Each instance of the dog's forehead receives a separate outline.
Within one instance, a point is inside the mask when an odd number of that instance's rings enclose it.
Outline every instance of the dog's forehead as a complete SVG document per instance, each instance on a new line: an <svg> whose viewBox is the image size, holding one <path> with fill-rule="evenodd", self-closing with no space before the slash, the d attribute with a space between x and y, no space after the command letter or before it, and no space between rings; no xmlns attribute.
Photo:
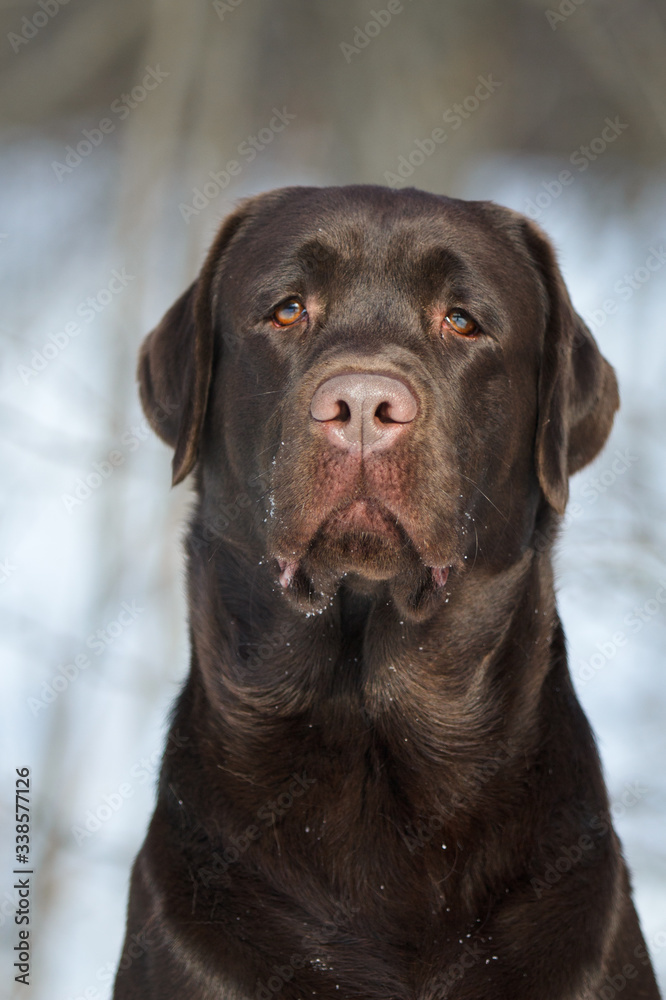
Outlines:
<svg viewBox="0 0 666 1000"><path fill-rule="evenodd" d="M511 214L488 203L460 201L411 189L399 191L367 185L336 188L299 188L283 189L255 199L225 256L227 267L262 272L280 267L283 262L295 259L307 265L308 261L365 267L376 265L392 269L447 251L459 261L493 270L499 255L511 255L517 249L511 223Z"/></svg>

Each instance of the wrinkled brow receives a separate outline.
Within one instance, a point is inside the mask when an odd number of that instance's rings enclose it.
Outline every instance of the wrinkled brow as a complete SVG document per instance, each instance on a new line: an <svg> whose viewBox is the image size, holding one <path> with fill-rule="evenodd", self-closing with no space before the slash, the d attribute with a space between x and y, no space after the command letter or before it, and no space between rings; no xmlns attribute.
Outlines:
<svg viewBox="0 0 666 1000"><path fill-rule="evenodd" d="M294 293L315 290L331 277L331 273L344 277L344 271L349 270L350 274L358 270L358 260L355 258L352 269L352 255L315 238L283 252L282 256L270 260L270 265L258 275L254 291L258 300L270 299L281 290Z"/></svg>
<svg viewBox="0 0 666 1000"><path fill-rule="evenodd" d="M427 248L424 252L412 256L410 269L415 279L417 279L421 288L435 295L441 287L444 280L450 283L458 283L462 285L471 285L473 280L472 270L459 254L450 248L441 246Z"/></svg>

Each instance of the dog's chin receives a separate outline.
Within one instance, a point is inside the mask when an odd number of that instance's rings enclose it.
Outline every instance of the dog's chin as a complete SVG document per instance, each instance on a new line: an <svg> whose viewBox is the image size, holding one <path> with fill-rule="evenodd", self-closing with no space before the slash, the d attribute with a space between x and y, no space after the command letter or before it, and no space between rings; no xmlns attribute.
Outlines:
<svg viewBox="0 0 666 1000"><path fill-rule="evenodd" d="M346 530L330 534L323 532L316 536L302 562L304 568L317 588L329 592L337 587L341 579L350 576L356 577L370 584L390 580L400 573L405 560L404 545L391 537L369 531L359 530Z"/></svg>
<svg viewBox="0 0 666 1000"><path fill-rule="evenodd" d="M449 565L434 567L425 565L412 542L395 518L383 510L369 506L350 505L343 510L335 512L318 530L300 560L291 562L279 558L280 582L288 598L305 612L320 612L329 606L343 581L353 590L370 596L383 594L392 598L400 614L413 619L422 619L432 612L448 592Z"/></svg>

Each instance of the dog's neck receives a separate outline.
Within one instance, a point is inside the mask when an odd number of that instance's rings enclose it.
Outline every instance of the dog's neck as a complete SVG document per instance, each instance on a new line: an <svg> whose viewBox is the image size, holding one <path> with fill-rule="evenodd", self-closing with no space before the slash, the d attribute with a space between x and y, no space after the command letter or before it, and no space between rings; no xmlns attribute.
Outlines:
<svg viewBox="0 0 666 1000"><path fill-rule="evenodd" d="M215 545L190 545L189 573L192 614L193 671L204 695L197 710L206 714L221 754L233 772L245 774L251 781L257 746L279 745L287 774L314 751L314 738L321 753L348 753L363 746L370 733L398 760L417 754L436 764L465 758L473 767L476 757L492 756L499 744L530 741L542 685L552 661L552 643L557 624L550 557L529 548L518 561L499 573L478 565L456 576L428 619L410 622L393 604L385 587L370 592L343 582L326 610L315 614L296 608L278 586L274 566L236 541L221 539Z"/></svg>

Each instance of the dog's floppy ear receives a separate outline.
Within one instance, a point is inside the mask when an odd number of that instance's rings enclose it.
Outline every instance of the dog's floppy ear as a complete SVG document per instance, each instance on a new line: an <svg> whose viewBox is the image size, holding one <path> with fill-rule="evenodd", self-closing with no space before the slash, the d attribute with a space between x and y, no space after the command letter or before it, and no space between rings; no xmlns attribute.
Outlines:
<svg viewBox="0 0 666 1000"><path fill-rule="evenodd" d="M157 434L175 450L172 466L174 485L182 480L194 465L198 440L207 398L212 348L207 330L198 338L195 316L195 306L199 284L198 279L171 307L155 329L145 338L140 351L138 374L140 397L146 417ZM195 357L198 340L200 359Z"/></svg>
<svg viewBox="0 0 666 1000"><path fill-rule="evenodd" d="M221 255L247 214L246 204L226 220L213 244L199 276L171 307L154 330L145 338L140 351L138 377L141 401L146 416L156 433L174 449L172 484L177 484L185 478L196 464L200 437L206 411L213 364L214 346L214 329L211 286Z"/></svg>
<svg viewBox="0 0 666 1000"><path fill-rule="evenodd" d="M552 245L536 225L526 221L525 235L533 258L541 273L548 299L548 318L540 370L538 397L538 419L535 448L536 471L545 498L558 514L564 513L568 497L568 478L592 460L601 450L610 432L619 401L617 381L612 367L602 356L592 335L582 319L575 313L557 263Z"/></svg>

